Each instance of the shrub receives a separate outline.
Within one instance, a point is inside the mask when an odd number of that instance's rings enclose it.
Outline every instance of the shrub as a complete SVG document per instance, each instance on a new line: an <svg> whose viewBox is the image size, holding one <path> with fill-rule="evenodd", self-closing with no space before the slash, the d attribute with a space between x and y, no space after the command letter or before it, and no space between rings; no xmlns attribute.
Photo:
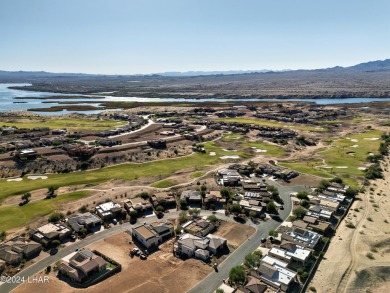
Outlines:
<svg viewBox="0 0 390 293"><path fill-rule="evenodd" d="M293 215L297 218L301 219L306 216L307 212L304 208L299 207L293 211Z"/></svg>
<svg viewBox="0 0 390 293"><path fill-rule="evenodd" d="M159 212L164 212L164 208L160 205L156 207L156 211Z"/></svg>
<svg viewBox="0 0 390 293"><path fill-rule="evenodd" d="M179 218L179 223L182 224L188 221L187 211L186 213L186 211L182 211L181 213L180 211Z"/></svg>
<svg viewBox="0 0 390 293"><path fill-rule="evenodd" d="M52 223L55 223L59 221L64 218L64 215L60 213L55 212L53 213L49 216L49 217L48 221Z"/></svg>
<svg viewBox="0 0 390 293"><path fill-rule="evenodd" d="M278 232L274 230L270 230L269 232L269 236L276 237L278 237Z"/></svg>
<svg viewBox="0 0 390 293"><path fill-rule="evenodd" d="M346 224L346 227L353 229L355 229L356 228L354 224L351 222L350 222Z"/></svg>
<svg viewBox="0 0 390 293"><path fill-rule="evenodd" d="M83 213L87 212L87 205L82 205L84 206L82 206L77 210L81 213Z"/></svg>
<svg viewBox="0 0 390 293"><path fill-rule="evenodd" d="M266 208L266 210L267 212L272 214L277 213L277 209L275 204L274 201L272 201L272 200L268 202Z"/></svg>
<svg viewBox="0 0 390 293"><path fill-rule="evenodd" d="M150 197L149 193L145 192L143 192L139 194L138 193L137 197L140 197L144 199L145 200L146 200Z"/></svg>
<svg viewBox="0 0 390 293"><path fill-rule="evenodd" d="M188 209L187 200L184 198L180 200L180 207L182 210L186 210Z"/></svg>
<svg viewBox="0 0 390 293"><path fill-rule="evenodd" d="M51 243L51 247L53 248L57 248L61 244L59 240L53 240Z"/></svg>
<svg viewBox="0 0 390 293"><path fill-rule="evenodd" d="M229 281L233 284L237 286L237 285L244 284L246 283L247 279L246 273L243 267L241 266L236 266L231 269L229 273Z"/></svg>
<svg viewBox="0 0 390 293"><path fill-rule="evenodd" d="M218 221L218 219L215 215L211 215L207 217L207 221L208 220L214 223Z"/></svg>

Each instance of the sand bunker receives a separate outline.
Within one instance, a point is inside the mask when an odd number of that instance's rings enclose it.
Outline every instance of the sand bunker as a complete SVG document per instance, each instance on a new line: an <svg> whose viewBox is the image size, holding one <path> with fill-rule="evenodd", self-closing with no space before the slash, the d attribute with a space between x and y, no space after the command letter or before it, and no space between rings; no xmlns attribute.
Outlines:
<svg viewBox="0 0 390 293"><path fill-rule="evenodd" d="M220 159L237 159L241 158L237 155L233 155L229 156L221 156Z"/></svg>
<svg viewBox="0 0 390 293"><path fill-rule="evenodd" d="M27 178L32 180L41 179L48 179L48 177L46 176L28 176Z"/></svg>
<svg viewBox="0 0 390 293"><path fill-rule="evenodd" d="M210 152L210 156L215 156L217 154L214 152Z"/></svg>
<svg viewBox="0 0 390 293"><path fill-rule="evenodd" d="M356 139L351 139L352 142L358 142L358 140Z"/></svg>
<svg viewBox="0 0 390 293"><path fill-rule="evenodd" d="M259 153L263 153L267 152L267 150L261 149L256 149L255 152Z"/></svg>
<svg viewBox="0 0 390 293"><path fill-rule="evenodd" d="M335 168L341 169L345 169L349 167L347 166L336 166Z"/></svg>
<svg viewBox="0 0 390 293"><path fill-rule="evenodd" d="M372 141L379 140L379 138L375 137L377 138L363 138L366 140L371 140Z"/></svg>
<svg viewBox="0 0 390 293"><path fill-rule="evenodd" d="M365 169L366 171L366 167L359 167L356 169L364 171Z"/></svg>
<svg viewBox="0 0 390 293"><path fill-rule="evenodd" d="M231 151L229 152L237 152L237 150L234 150L222 149L223 151L227 152Z"/></svg>
<svg viewBox="0 0 390 293"><path fill-rule="evenodd" d="M355 145L357 144L351 146L349 147L356 148L360 145Z"/></svg>
<svg viewBox="0 0 390 293"><path fill-rule="evenodd" d="M24 179L22 178L10 178L12 179L7 179L8 182L17 181L15 182L21 181Z"/></svg>

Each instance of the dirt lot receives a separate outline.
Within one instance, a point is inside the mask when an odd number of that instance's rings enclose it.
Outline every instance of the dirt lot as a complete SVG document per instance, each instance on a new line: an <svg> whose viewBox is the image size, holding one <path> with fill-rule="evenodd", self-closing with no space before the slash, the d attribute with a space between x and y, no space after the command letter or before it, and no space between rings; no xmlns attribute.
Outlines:
<svg viewBox="0 0 390 293"><path fill-rule="evenodd" d="M222 237L228 240L228 243L229 247L236 248L242 244L245 241L255 232L254 228L247 225L229 222L222 222L222 224L214 234L218 236Z"/></svg>
<svg viewBox="0 0 390 293"><path fill-rule="evenodd" d="M316 288L318 292L387 292L390 285L390 256L389 252L390 238L389 234L390 232L390 185L389 158L383 163L385 179L381 180L372 181L370 186L366 188L365 194L360 194L359 199L353 205L348 215L338 229L323 260L320 265L310 285Z"/></svg>

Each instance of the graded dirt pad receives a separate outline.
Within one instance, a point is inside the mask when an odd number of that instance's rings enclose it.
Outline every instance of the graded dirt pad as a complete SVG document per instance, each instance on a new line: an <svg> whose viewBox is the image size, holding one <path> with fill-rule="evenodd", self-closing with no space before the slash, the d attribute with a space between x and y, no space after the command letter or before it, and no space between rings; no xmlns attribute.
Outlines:
<svg viewBox="0 0 390 293"><path fill-rule="evenodd" d="M129 244L130 236L126 232L122 232L90 245L87 249L96 249L122 264L122 271L115 275L95 285L85 289L81 289L80 292L102 293L109 292L122 293L126 292L137 293L178 293L185 292L194 286L209 274L213 270L210 266L198 260L192 259L184 261L173 256L172 251L173 239L163 244L158 251L149 256L147 260L143 261L137 257L131 258L128 253L134 246L134 244ZM20 286L12 292L18 293L25 292L39 292L43 293L60 292L70 293L76 290L65 282L58 280L53 272L50 276L50 283L42 284L24 284Z"/></svg>
<svg viewBox="0 0 390 293"><path fill-rule="evenodd" d="M247 225L229 222L224 221L215 233L213 233L213 234L221 237L227 239L228 245L231 247L236 248L242 244L245 241L255 232L254 228Z"/></svg>
<svg viewBox="0 0 390 293"><path fill-rule="evenodd" d="M346 217L337 230L336 234L332 239L329 248L316 273L309 287L315 287L318 292L354 292L389 292L390 276L390 187L389 157L381 164L384 171L384 179L371 181L364 194L358 194L359 199L355 201ZM354 228L347 228L347 222L350 227L356 226Z"/></svg>

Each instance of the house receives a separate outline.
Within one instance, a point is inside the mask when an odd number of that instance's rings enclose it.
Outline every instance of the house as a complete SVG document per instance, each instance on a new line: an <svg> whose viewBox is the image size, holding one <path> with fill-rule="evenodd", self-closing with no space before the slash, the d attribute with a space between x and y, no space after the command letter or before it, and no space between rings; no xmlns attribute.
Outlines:
<svg viewBox="0 0 390 293"><path fill-rule="evenodd" d="M20 159L34 159L37 155L37 151L36 151L32 149L22 149L24 150L17 151L14 155Z"/></svg>
<svg viewBox="0 0 390 293"><path fill-rule="evenodd" d="M293 243L285 242L284 244L280 245L280 247L279 248L275 247L271 248L268 253L271 256L277 258L290 264L290 263L295 262L300 263L304 265L307 261L311 254L311 250L305 248L301 246L297 245Z"/></svg>
<svg viewBox="0 0 390 293"><path fill-rule="evenodd" d="M133 238L137 239L142 245L148 249L151 248L157 248L160 243L174 235L174 227L172 223L167 221L157 221L150 224L144 224L139 226L132 229L132 234Z"/></svg>
<svg viewBox="0 0 390 293"><path fill-rule="evenodd" d="M240 181L242 177L237 170L231 169L222 169L217 172L217 173L220 179L221 185L226 186L235 186L240 185L241 182Z"/></svg>
<svg viewBox="0 0 390 293"><path fill-rule="evenodd" d="M65 226L61 224L48 223L35 229L31 235L31 238L36 241L47 247L51 244L53 240L57 240L62 241L66 238L71 235L71 230Z"/></svg>
<svg viewBox="0 0 390 293"><path fill-rule="evenodd" d="M96 210L97 214L102 220L106 220L114 218L118 216L121 212L122 211L121 207L122 206L117 203L110 201L97 206L96 205Z"/></svg>
<svg viewBox="0 0 390 293"><path fill-rule="evenodd" d="M322 236L315 232L297 227L293 226L289 230L282 233L281 238L283 240L295 243L298 245L312 249L313 248L314 248L321 238L321 237Z"/></svg>
<svg viewBox="0 0 390 293"><path fill-rule="evenodd" d="M158 192L160 193L156 193L151 196L151 201L154 207L156 207L159 205L163 206L164 207L172 205L176 205L176 201L175 197L173 193L165 192Z"/></svg>
<svg viewBox="0 0 390 293"><path fill-rule="evenodd" d="M253 276L248 276L248 281L246 285L244 286L239 286L238 288L241 292L246 293L264 293L267 291L268 287L268 286L264 284L261 280Z"/></svg>
<svg viewBox="0 0 390 293"><path fill-rule="evenodd" d="M189 221L186 223L182 225L184 232L192 234L198 236L205 236L215 229L216 225L212 222L207 220L199 219L200 220Z"/></svg>
<svg viewBox="0 0 390 293"><path fill-rule="evenodd" d="M311 205L308 210L307 215L313 217L327 221L330 221L331 217L333 216L334 212L322 207L318 205Z"/></svg>
<svg viewBox="0 0 390 293"><path fill-rule="evenodd" d="M148 201L144 199L141 197L137 197L130 199L126 199L124 202L124 208L129 212L133 211L134 210L138 212L139 213L143 213L149 210L152 210L152 204Z"/></svg>
<svg viewBox="0 0 390 293"><path fill-rule="evenodd" d="M253 211L254 212L258 215L259 215L264 212L265 208L265 204L259 201L255 200L240 200L239 203L240 206L245 210L249 212Z"/></svg>
<svg viewBox="0 0 390 293"><path fill-rule="evenodd" d="M216 254L220 251L225 248L227 244L227 240L223 238L210 234L205 237L198 236L187 233L182 235L181 235L177 241L174 245L174 250L175 254L187 257L195 257L200 259L205 260L209 259L211 253Z"/></svg>
<svg viewBox="0 0 390 293"><path fill-rule="evenodd" d="M181 193L180 199L186 199L187 201L187 203L197 203L201 202L202 198L202 197L199 191L187 190Z"/></svg>
<svg viewBox="0 0 390 293"><path fill-rule="evenodd" d="M0 245L0 259L4 261L8 264L15 265L19 264L24 258L32 258L36 256L41 252L42 248L42 244L32 241L26 242L24 238L18 237Z"/></svg>
<svg viewBox="0 0 390 293"><path fill-rule="evenodd" d="M58 265L59 272L68 277L73 281L77 282L82 283L86 278L95 274L106 270L106 261L101 257L88 250L83 250L77 252L70 258L68 262L64 261Z"/></svg>
<svg viewBox="0 0 390 293"><path fill-rule="evenodd" d="M204 201L205 204L220 203L224 202L226 201L224 197L222 197L221 193L220 195L220 191L208 191L205 196Z"/></svg>
<svg viewBox="0 0 390 293"><path fill-rule="evenodd" d="M283 291L287 291L292 283L296 277L297 273L287 268L288 264L287 263L273 257L267 255L264 256L258 269L256 270L251 270L251 274L256 276L262 281L268 285L276 289L280 289Z"/></svg>
<svg viewBox="0 0 390 293"><path fill-rule="evenodd" d="M307 227L315 232L322 234L325 234L330 231L331 227L330 223L322 221L320 221L316 218L311 216L306 216L303 218L303 222L307 223Z"/></svg>
<svg viewBox="0 0 390 293"><path fill-rule="evenodd" d="M84 228L88 230L92 230L92 229L101 225L102 221L98 216L89 212L86 213L70 215L67 219L68 224L75 232L79 232L80 230Z"/></svg>

